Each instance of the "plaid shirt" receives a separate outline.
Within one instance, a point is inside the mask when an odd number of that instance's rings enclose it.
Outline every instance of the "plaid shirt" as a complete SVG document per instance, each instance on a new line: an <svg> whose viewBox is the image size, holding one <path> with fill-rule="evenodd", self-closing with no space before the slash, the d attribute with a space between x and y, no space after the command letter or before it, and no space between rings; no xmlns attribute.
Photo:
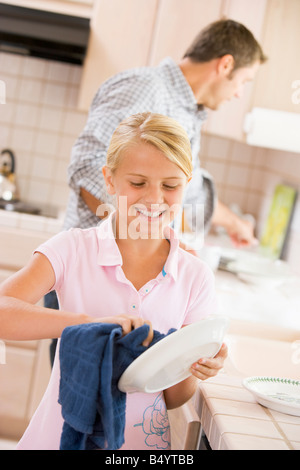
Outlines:
<svg viewBox="0 0 300 470"><path fill-rule="evenodd" d="M207 202L207 192L203 190L203 172L200 168L199 158L201 125L206 118L206 112L198 106L192 91L177 64L170 58L166 58L156 67L139 67L122 72L107 80L99 89L92 103L86 126L73 147L70 166L68 171L71 194L66 214L64 229L75 227L87 228L99 224L99 219L89 209L80 197L79 193L81 187L103 202L113 204L113 200L107 193L101 169L105 165L107 149L113 132L120 122L125 118L133 114L147 111L167 115L175 119L185 128L191 143L193 158L193 177L188 186L186 197L186 202ZM214 195L210 185L207 209L207 220L211 218Z"/></svg>

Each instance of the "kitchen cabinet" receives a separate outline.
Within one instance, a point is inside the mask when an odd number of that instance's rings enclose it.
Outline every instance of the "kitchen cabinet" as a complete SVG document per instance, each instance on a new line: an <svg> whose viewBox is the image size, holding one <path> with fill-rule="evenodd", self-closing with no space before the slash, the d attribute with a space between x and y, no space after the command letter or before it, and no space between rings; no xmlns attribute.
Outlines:
<svg viewBox="0 0 300 470"><path fill-rule="evenodd" d="M258 78L255 85L252 103L253 107L259 107L291 112L300 112L299 101L296 97L294 85L299 87L300 71L300 30L299 26L300 14L300 0L269 0L267 5L262 43L266 54L269 58L268 62L258 71Z"/></svg>
<svg viewBox="0 0 300 470"><path fill-rule="evenodd" d="M156 16L155 25L153 32L149 57L148 65L156 65L167 56L171 56L175 61L179 61L183 56L187 48L191 43L202 28L219 18L222 13L222 0L215 0L208 2L204 0L184 0L184 6L182 0L161 0Z"/></svg>
<svg viewBox="0 0 300 470"><path fill-rule="evenodd" d="M43 395L48 383L51 371L49 353L50 340L40 341L1 341L0 374L0 437L19 439L27 426ZM47 234L6 227L1 227L0 236L0 283L10 276L27 262L33 250L41 243L51 236Z"/></svg>
<svg viewBox="0 0 300 470"><path fill-rule="evenodd" d="M88 50L84 65L79 97L79 109L87 111L99 86L109 77L125 69L137 66L147 65L156 14L159 2L158 0L100 0L95 4L95 8L91 23L91 29Z"/></svg>
<svg viewBox="0 0 300 470"><path fill-rule="evenodd" d="M171 437L171 450L194 450L198 448L198 443L201 424L199 416L195 409L194 398L192 398L183 405L173 410L168 410L168 416L170 425Z"/></svg>
<svg viewBox="0 0 300 470"><path fill-rule="evenodd" d="M43 395L49 380L50 373L49 342L45 340L41 341L15 342L9 341L1 342L2 350L5 345L5 354L2 358L5 362L1 361L0 368L0 437L15 439L19 439L26 428Z"/></svg>
<svg viewBox="0 0 300 470"><path fill-rule="evenodd" d="M84 17L89 18L91 17L94 1L95 0L2 0L1 3L28 8L32 8L36 9L49 11L62 14Z"/></svg>

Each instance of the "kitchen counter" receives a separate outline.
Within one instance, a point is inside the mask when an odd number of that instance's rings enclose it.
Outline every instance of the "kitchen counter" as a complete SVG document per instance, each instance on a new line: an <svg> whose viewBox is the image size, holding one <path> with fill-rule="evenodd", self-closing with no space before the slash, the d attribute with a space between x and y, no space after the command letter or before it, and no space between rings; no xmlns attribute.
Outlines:
<svg viewBox="0 0 300 470"><path fill-rule="evenodd" d="M296 276L290 281L276 286L257 283L245 282L235 274L217 269L215 275L219 306L219 314L227 316L231 323L227 337L229 350L229 357L223 371L215 378L199 383L194 399L194 407L201 425L201 430L206 436L212 450L300 450L300 418L271 410L258 404L252 394L242 386L243 377L255 375L266 375L273 376L278 371L280 377L292 371L295 378L300 379L300 363L292 362L292 355L300 345L300 277ZM238 350L236 345L234 337L239 339ZM280 352L275 352L281 348L285 355ZM230 341L230 335L233 340L233 346ZM235 369L238 364L239 370ZM271 347L275 348L272 352Z"/></svg>
<svg viewBox="0 0 300 470"><path fill-rule="evenodd" d="M256 285L244 282L235 275L229 272L219 270L215 273L216 285L219 307L219 313L232 319L260 323L270 324L293 329L300 330L300 277L296 277L291 281L275 287L274 286Z"/></svg>
<svg viewBox="0 0 300 470"><path fill-rule="evenodd" d="M262 406L256 402L252 394L242 386L242 381L240 377L229 376L221 372L217 377L199 384L195 397L195 407L201 421L201 427L207 438L212 450L300 450L300 417L281 413Z"/></svg>
<svg viewBox="0 0 300 470"><path fill-rule="evenodd" d="M61 218L48 217L8 211L0 210L0 268L3 269L17 270L23 267L27 262L35 248L53 236L61 230L63 222Z"/></svg>
<svg viewBox="0 0 300 470"><path fill-rule="evenodd" d="M265 376L300 379L300 330L282 328L275 325L232 319L224 339L228 347L229 353L223 368L216 377L203 381L199 381L196 392L191 400L181 407L168 413L171 425L172 449L181 450L206 449L204 434L212 450L300 450L300 417L290 415L272 410L259 404L253 395L242 384L244 378L255 376Z"/></svg>
<svg viewBox="0 0 300 470"><path fill-rule="evenodd" d="M296 272L285 262L279 261L282 272L276 263L274 264L275 274L288 273L289 278L285 277L283 282L280 277L272 279L257 276L246 276L241 273L235 273L220 269L215 270L215 282L219 304L219 313L235 320L276 325L285 328L300 330L300 271ZM259 247L239 250L234 248L227 234L220 234L208 234L204 248L204 258L210 265L215 256L215 249L221 259L237 261L240 268L244 265L245 269L253 269L253 273L260 268L266 273L273 269L268 265L264 265L264 261L269 259L263 257Z"/></svg>
<svg viewBox="0 0 300 470"><path fill-rule="evenodd" d="M257 403L253 395L242 386L242 379L251 376L272 376L285 377L290 373L292 378L300 379L300 275L280 285L246 282L233 273L218 269L214 274L219 306L218 314L226 316L230 319L230 327L225 339L229 349L229 357L226 361L224 369L215 378L199 383L196 393L191 401L171 413L172 448L189 450L202 448L201 433L205 434L212 450L300 450L300 418L277 412L262 406ZM214 245L218 245L218 240L213 239Z"/></svg>
<svg viewBox="0 0 300 470"><path fill-rule="evenodd" d="M1 228L12 228L28 230L36 232L41 232L50 234L54 234L61 230L63 214L59 214L58 217L52 216L29 214L15 211L11 211L5 210L0 209L0 224Z"/></svg>

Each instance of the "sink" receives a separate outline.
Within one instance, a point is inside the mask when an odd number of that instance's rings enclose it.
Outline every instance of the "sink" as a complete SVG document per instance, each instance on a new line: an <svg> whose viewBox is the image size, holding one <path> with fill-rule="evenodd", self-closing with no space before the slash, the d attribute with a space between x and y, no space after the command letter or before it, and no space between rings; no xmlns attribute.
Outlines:
<svg viewBox="0 0 300 470"><path fill-rule="evenodd" d="M24 213L33 214L37 215L40 214L40 209L30 204L24 203L18 200L11 201L7 201L3 199L0 199L0 209L1 209L13 212L19 212Z"/></svg>
<svg viewBox="0 0 300 470"><path fill-rule="evenodd" d="M249 336L242 334L229 334L224 338L229 350L228 358L225 363L224 372L231 375L252 376L270 376L296 379L300 380L300 337L292 341Z"/></svg>
<svg viewBox="0 0 300 470"><path fill-rule="evenodd" d="M24 202L19 200L9 201L0 198L0 209L10 212L22 213L36 215L40 215L45 217L58 218L58 208L53 206L46 205L40 204L36 206L30 203Z"/></svg>

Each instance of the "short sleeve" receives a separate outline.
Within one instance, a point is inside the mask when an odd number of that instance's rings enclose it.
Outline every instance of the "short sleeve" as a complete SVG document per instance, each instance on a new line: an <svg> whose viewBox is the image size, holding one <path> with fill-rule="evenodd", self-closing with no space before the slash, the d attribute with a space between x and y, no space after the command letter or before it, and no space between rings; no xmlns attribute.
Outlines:
<svg viewBox="0 0 300 470"><path fill-rule="evenodd" d="M76 253L75 240L73 234L74 230L72 228L71 230L64 232L58 234L51 238L47 241L36 248L35 252L41 253L46 256L53 268L55 275L55 283L52 290L58 290L67 276L67 271L72 270L72 267L76 261Z"/></svg>

